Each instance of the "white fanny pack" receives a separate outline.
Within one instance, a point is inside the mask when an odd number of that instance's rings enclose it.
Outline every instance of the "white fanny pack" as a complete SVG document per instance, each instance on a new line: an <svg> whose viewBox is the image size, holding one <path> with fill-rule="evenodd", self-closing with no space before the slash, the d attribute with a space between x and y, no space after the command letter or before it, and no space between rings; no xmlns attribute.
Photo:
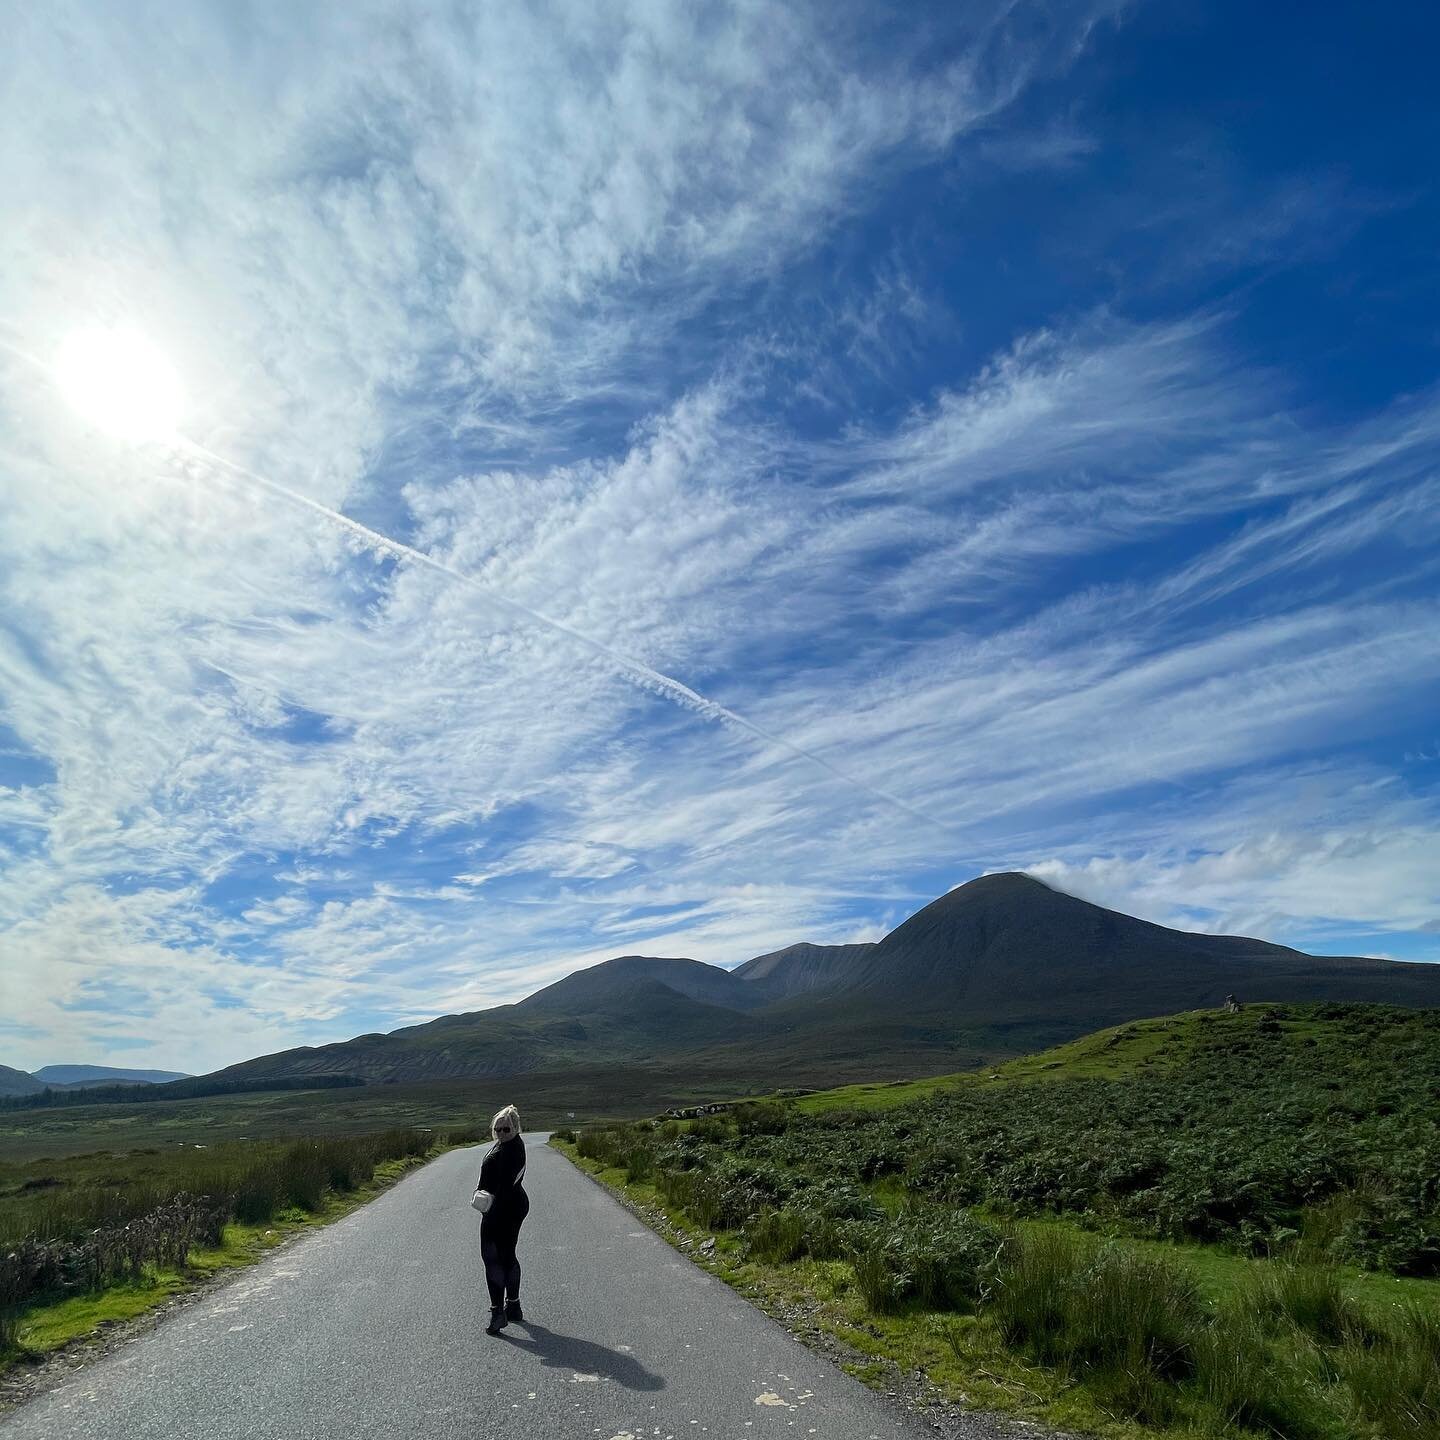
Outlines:
<svg viewBox="0 0 1440 1440"><path fill-rule="evenodd" d="M494 1202L495 1197L493 1193L485 1189L477 1187L470 1202L472 1208L483 1215L489 1211ZM520 1184L523 1180L526 1168L522 1165L511 1186Z"/></svg>

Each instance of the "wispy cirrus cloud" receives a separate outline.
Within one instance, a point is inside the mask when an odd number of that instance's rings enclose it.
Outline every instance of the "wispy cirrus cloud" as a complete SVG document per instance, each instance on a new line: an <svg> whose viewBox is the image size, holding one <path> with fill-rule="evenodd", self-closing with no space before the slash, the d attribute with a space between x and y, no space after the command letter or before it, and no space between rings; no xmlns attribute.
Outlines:
<svg viewBox="0 0 1440 1440"><path fill-rule="evenodd" d="M1043 98L1082 66L1109 10L978 9L941 35L905 31L878 48L863 16L747 7L387 11L328 16L34 12L7 71L13 112L0 178L26 204L1 244L0 316L38 354L81 317L139 312L184 366L194 440L428 554L497 598L343 531L187 451L119 451L74 426L34 371L7 358L0 435L0 717L15 737L0 793L0 953L7 1008L34 1020L6 1063L98 1058L143 1008L156 1062L191 1068L517 997L579 965L638 948L729 963L794 940L872 938L945 886L1004 862L1160 917L1348 948L1380 929L1417 948L1440 905L1421 859L1438 828L1416 751L1440 670L1433 562L1440 400L1423 390L1332 416L1244 336L1242 295L1127 316L1102 292L980 349L936 349L993 299L956 287L920 242L942 192L960 234L986 230L964 187L1006 141L1004 168L1071 179L1104 156L1103 138ZM676 704L614 653L675 678L788 742L778 746Z"/></svg>
<svg viewBox="0 0 1440 1440"><path fill-rule="evenodd" d="M468 943L485 971L507 943L535 958L522 974L547 975L575 961L575 933L620 936L727 960L808 927L841 939L813 890L787 901L772 883L737 902L736 856L787 856L789 874L832 875L844 915L848 855L864 854L871 873L901 875L937 849L883 807L736 735L705 730L633 689L594 655L490 613L435 575L397 571L362 616L345 604L307 621L205 627L196 643L226 685L206 701L160 704L173 680L155 680L154 753L172 790L165 812L111 828L108 847L86 829L71 861L106 873L120 863L224 871L237 854L267 849L384 856L385 874L423 868L396 836L475 824L518 804L537 808L536 839L497 826L485 875L549 895L557 915L548 956L534 920L417 913L417 903L451 908L467 869L458 863L427 893L365 873L343 899L264 899L239 913L246 927L281 932L271 950L309 1021L334 1012L342 984L354 1003L409 1007L400 994ZM504 477L451 489L426 522L428 539L511 593L544 596L553 610L671 662L708 666L743 704L800 743L940 808L973 838L961 866L1009 850L1040 808L1076 817L1145 786L1274 761L1310 733L1374 728L1366 694L1386 683L1422 693L1440 666L1426 605L1378 596L1369 606L1285 603L1200 630L1175 630L1176 578L1090 587L1013 625L908 640L906 662L876 671L873 658L895 622L819 601L796 607L817 552L837 578L859 582L897 531L894 513L833 504L819 523L805 500L808 478L757 494L749 479L768 442L746 454L740 413L711 395L699 412L687 401L617 462L558 472L527 494ZM1355 447L1377 464L1342 463L1343 435L1313 439L1344 505L1313 501L1306 521L1330 556L1369 537L1348 522L1357 482L1405 496L1430 432L1402 412L1391 444L1367 426ZM922 563L934 536L913 520L909 538L916 611L941 607L979 581L1024 595L1031 571L1007 565L999 524L974 576ZM1073 555L1123 544L1125 515L1103 529L1064 530L1072 496L1052 485L1049 503L992 478L985 503L1052 520ZM1247 504L1260 481L1241 446L1227 495L1213 457L1193 495L1174 494L1171 528L1185 523L1190 507ZM1031 475L1035 456L1069 443L1042 433L1056 412L1042 405L1011 436L1013 456L991 455L991 475ZM1222 539L1191 564L1193 574L1270 564L1261 546ZM502 567L469 548L498 513L496 487L517 509ZM293 709L326 717L325 738L300 744L274 737ZM493 979L445 989L449 1007L506 993ZM794 657L833 648L838 629L852 652L806 674ZM612 565L585 565L602 536L630 536ZM1128 452L1115 458L1116 484L1145 485L1144 468ZM1167 528L1155 510L1137 506L1129 523L1144 536ZM636 908L684 906L678 922L636 919ZM894 495L900 515L916 514L913 476ZM65 932L73 912L64 903L46 913L45 928ZM1202 390L1213 358L1207 343L1191 357ZM858 448L856 470L873 471L879 440ZM1123 714L1134 738L1117 748L1109 725ZM1283 854L1311 856L1302 835ZM404 683L376 687L382 666ZM895 444L915 448L913 422ZM643 716L646 741L626 739ZM1142 453L1158 441L1137 428ZM713 603L728 584L734 606ZM1121 389L1104 406L1134 401ZM605 894L619 876L627 895Z"/></svg>

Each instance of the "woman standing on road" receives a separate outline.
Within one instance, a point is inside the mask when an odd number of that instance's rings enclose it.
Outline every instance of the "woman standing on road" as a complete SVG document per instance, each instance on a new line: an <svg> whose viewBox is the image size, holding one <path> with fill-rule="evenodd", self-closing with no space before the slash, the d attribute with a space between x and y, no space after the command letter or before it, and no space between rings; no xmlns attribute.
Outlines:
<svg viewBox="0 0 1440 1440"><path fill-rule="evenodd" d="M521 1269L516 1254L518 1234L530 1207L522 1182L526 1164L525 1146L520 1133L520 1116L513 1104L499 1111L492 1120L492 1133L495 1143L483 1159L478 1186L495 1197L481 1220L481 1250L492 1309L486 1334L498 1334L511 1320L523 1321L519 1295Z"/></svg>

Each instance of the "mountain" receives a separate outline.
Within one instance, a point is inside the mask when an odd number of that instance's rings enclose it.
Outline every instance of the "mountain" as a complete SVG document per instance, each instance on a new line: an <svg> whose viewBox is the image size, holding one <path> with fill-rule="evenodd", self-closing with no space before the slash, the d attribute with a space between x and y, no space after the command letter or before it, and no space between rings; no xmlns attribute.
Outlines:
<svg viewBox="0 0 1440 1440"><path fill-rule="evenodd" d="M30 1073L0 1065L0 1098L36 1094L49 1089L75 1089L89 1086L134 1083L159 1084L186 1078L183 1072L148 1070L133 1070L99 1066L65 1065L51 1065Z"/></svg>
<svg viewBox="0 0 1440 1440"><path fill-rule="evenodd" d="M517 1003L516 1010L564 1014L583 1014L597 1004L609 1004L637 985L654 981L688 998L701 1003L741 1011L754 1009L766 1003L768 997L762 990L737 978L746 967L731 971L685 958L661 958L632 955L617 957L569 975Z"/></svg>
<svg viewBox="0 0 1440 1440"><path fill-rule="evenodd" d="M975 879L926 906L877 943L831 946L800 944L755 957L731 971L687 959L625 955L573 973L514 1004L439 1019L393 1032L263 1056L217 1073L228 1079L350 1075L373 1082L597 1072L611 1066L703 1076L718 1086L763 1080L810 1085L854 1078L915 1076L1040 1049L1124 1021L1219 1005L1230 992L1242 1001L1371 1001L1410 1006L1440 1006L1440 965L1310 955L1261 940L1172 930L1065 895L1028 876L1009 872Z"/></svg>
<svg viewBox="0 0 1440 1440"><path fill-rule="evenodd" d="M876 946L872 942L843 945L822 945L800 942L746 961L730 973L744 980L769 999L776 1000L836 988L844 984L856 964Z"/></svg>
<svg viewBox="0 0 1440 1440"><path fill-rule="evenodd" d="M1243 1001L1368 1001L1420 1006L1440 1004L1440 966L1350 957L1318 957L1258 939L1173 930L1066 895L1023 873L986 875L946 894L910 918L846 970L845 1003L864 1003L880 1010L926 1008L964 1020L979 1019L991 1027L1060 1026L1075 1034L1127 1020L1219 1005L1230 992Z"/></svg>
<svg viewBox="0 0 1440 1440"><path fill-rule="evenodd" d="M667 966L713 971L724 990L729 973L694 962L624 956L643 965L608 963L575 974L516 1004L443 1018L384 1034L372 1034L322 1047L302 1047L234 1065L216 1073L228 1079L280 1076L352 1074L370 1081L394 1082L439 1079L454 1076L500 1076L552 1071L576 1066L647 1065L678 1054L698 1063L716 1048L746 1052L762 1039L767 1027L740 1011L694 998L655 977ZM730 996L749 1009L749 995L731 990ZM707 982L692 975L688 977L699 990Z"/></svg>
<svg viewBox="0 0 1440 1440"><path fill-rule="evenodd" d="M39 1093L46 1087L27 1072L0 1065L0 1096L15 1096Z"/></svg>
<svg viewBox="0 0 1440 1440"><path fill-rule="evenodd" d="M186 1072L130 1069L91 1065L71 1065L60 1064L46 1066L32 1073L36 1079L50 1085L106 1084L125 1083L162 1083L187 1078Z"/></svg>

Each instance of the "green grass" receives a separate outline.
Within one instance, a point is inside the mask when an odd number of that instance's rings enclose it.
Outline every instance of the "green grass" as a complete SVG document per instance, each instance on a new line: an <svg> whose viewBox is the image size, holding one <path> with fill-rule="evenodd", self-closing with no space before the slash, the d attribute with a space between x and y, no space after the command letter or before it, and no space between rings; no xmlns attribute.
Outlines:
<svg viewBox="0 0 1440 1440"><path fill-rule="evenodd" d="M848 1083L874 1075L874 1044L882 1043L894 1057L894 1073L923 1074L925 1069L981 1061L996 1051L967 1048L919 1049L901 1036L882 1042L870 1036L812 1056L773 1050L767 1053L768 1074L758 1075L754 1053L717 1047L678 1058L566 1068L504 1078L456 1077L325 1090L270 1092L191 1099L67 1106L53 1109L0 1109L0 1164L99 1152L273 1138L332 1137L414 1125L446 1129L486 1122L504 1104L516 1103L528 1129L639 1118L668 1108L763 1096L779 1085L810 1086Z"/></svg>
<svg viewBox="0 0 1440 1440"><path fill-rule="evenodd" d="M108 1325L129 1320L157 1308L172 1297L192 1290L213 1276L252 1264L275 1246L302 1230L334 1220L376 1194L381 1186L363 1198L358 1197L335 1213L314 1217L298 1211L287 1211L270 1226L226 1225L220 1248L192 1251L184 1270L149 1268L139 1281L118 1285L97 1294L75 1296L30 1310L17 1328L20 1345L32 1355L42 1355L88 1337Z"/></svg>
<svg viewBox="0 0 1440 1440"><path fill-rule="evenodd" d="M833 1110L856 1109L883 1111L898 1107L929 1096L935 1093L973 1082L976 1077L970 1071L916 1080L858 1084L833 1088L789 1102L803 1113L817 1114Z"/></svg>
<svg viewBox="0 0 1440 1440"><path fill-rule="evenodd" d="M947 1091L1083 1079L1122 1079L1146 1072L1156 1075L1181 1071L1220 1022L1236 1034L1253 1036L1268 1012L1280 1007L1256 1005L1243 1007L1238 1015L1220 1018L1214 1010L1188 1012L1168 1017L1128 1022L1031 1055L1017 1057L992 1066L917 1079L855 1084L823 1090L789 1102L800 1113L819 1114L838 1109L886 1111ZM1307 1019L1285 1019L1278 1022L1280 1033L1293 1043L1328 1035L1325 1022Z"/></svg>
<svg viewBox="0 0 1440 1440"><path fill-rule="evenodd" d="M66 1157L266 1139L327 1138L412 1126L444 1130L485 1123L503 1104L516 1104L528 1129L641 1117L665 1108L763 1094L768 1087L755 1079L751 1063L744 1066L610 1067L521 1076L509 1079L463 1078L401 1084L373 1084L355 1088L234 1095L179 1101L154 1101L131 1107L114 1104L0 1112L0 1168Z"/></svg>
<svg viewBox="0 0 1440 1440"><path fill-rule="evenodd" d="M1105 1030L1034 1055L1018 1057L995 1066L906 1081L875 1082L831 1088L790 1102L801 1113L817 1114L844 1109L886 1111L950 1090L1084 1078L1116 1079L1135 1073L1148 1063L1169 1069L1182 1065L1211 1012L1196 1012L1187 1015L1135 1022Z"/></svg>
<svg viewBox="0 0 1440 1440"><path fill-rule="evenodd" d="M205 1197L204 1208L222 1207L221 1219L256 1222L268 1221L276 1210L291 1204L313 1209L327 1191L347 1192L370 1178L376 1166L392 1158L433 1147L437 1142L475 1137L475 1129L439 1132L404 1128L362 1136L234 1142L213 1147L148 1148L121 1155L107 1153L0 1167L0 1245L26 1239L78 1243L96 1229L122 1227L173 1204L180 1196Z"/></svg>
<svg viewBox="0 0 1440 1440"><path fill-rule="evenodd" d="M1440 1016L1379 1006L1257 1006L1232 1016L1203 1012L1122 1026L975 1073L865 1085L735 1107L719 1117L581 1129L575 1151L585 1166L638 1197L656 1199L683 1233L715 1236L709 1266L746 1293L803 1309L866 1356L853 1367L876 1383L919 1368L956 1399L1099 1434L1180 1437L1290 1436L1292 1440L1440 1440L1440 1277L1435 1269L1440 1132L1430 1098L1440 1080Z"/></svg>
<svg viewBox="0 0 1440 1440"><path fill-rule="evenodd" d="M82 1106L62 1109L0 1112L0 1178L10 1166L30 1166L34 1161L202 1146L213 1148L230 1142L340 1137L414 1126L441 1130L488 1123L490 1116L510 1099L510 1087L472 1080L408 1086L369 1086L352 1089L250 1094L171 1102L152 1102L129 1109L122 1105ZM546 1115L523 1112L527 1123L545 1123Z"/></svg>
<svg viewBox="0 0 1440 1440"><path fill-rule="evenodd" d="M1118 1421L1071 1386L1007 1349L991 1321L910 1311L894 1315L873 1313L856 1283L852 1265L844 1261L804 1259L785 1265L750 1258L740 1237L731 1233L711 1234L651 1183L628 1184L625 1168L583 1158L573 1144L552 1140L552 1145L598 1181L647 1210L662 1213L670 1238L690 1240L689 1258L778 1319L802 1310L810 1321L868 1359L843 1363L843 1369L874 1389L893 1388L898 1375L922 1372L947 1398L970 1407L1103 1436L1108 1440L1139 1440L1153 1432ZM712 1251L701 1252L699 1242L714 1239Z"/></svg>
<svg viewBox="0 0 1440 1440"><path fill-rule="evenodd" d="M1235 1300L1276 1267L1268 1258L1243 1255L1216 1245L1153 1240L1136 1236L1126 1236L1126 1243L1140 1253L1163 1259L1176 1259L1188 1267L1204 1297L1215 1303ZM1343 1265L1327 1265L1322 1268L1333 1277L1346 1294L1361 1304L1389 1308L1410 1303L1440 1309L1440 1283L1432 1279L1390 1276ZM1092 1234L1073 1220L1060 1217L1037 1219L1005 1216L1004 1225L1025 1234L1059 1231L1072 1234Z"/></svg>
<svg viewBox="0 0 1440 1440"><path fill-rule="evenodd" d="M1222 1241L1265 1254L1289 1245L1299 1258L1350 1261L1404 1275L1440 1274L1440 1204L1432 1178L1440 1171L1440 1127L1426 1099L1440 1084L1440 1015L1378 1006L1256 1007L1233 1016L1205 1012L1124 1026L989 1070L897 1086L843 1088L777 1107L792 1119L773 1128L788 1135L763 1147L747 1140L743 1150L818 1174L834 1168L826 1152L850 1150L868 1177L888 1172L931 1197L970 1203L983 1198L1021 1214L1062 1211L1120 1233Z"/></svg>
<svg viewBox="0 0 1440 1440"><path fill-rule="evenodd" d="M897 1375L922 1372L944 1395L962 1405L1116 1440L1208 1440L1277 1435L1299 1440L1436 1440L1440 1435L1440 1291L1433 1281L1387 1279L1334 1267L1308 1271L1200 1246L1106 1240L1064 1220L1012 1222L1025 1258L1008 1275L1008 1293L967 1313L914 1300L893 1304L870 1292L855 1258L792 1257L796 1236L784 1227L755 1229L762 1243L746 1243L753 1228L712 1234L654 1182L627 1182L628 1165L608 1165L563 1142L555 1146L603 1183L662 1215L672 1235L691 1240L691 1258L772 1313L793 1318L796 1310L865 1357L844 1368L875 1388L893 1389ZM1369 1310L1369 1323L1355 1330L1333 1322L1337 1307ZM709 1254L692 1247L706 1237L716 1241Z"/></svg>

